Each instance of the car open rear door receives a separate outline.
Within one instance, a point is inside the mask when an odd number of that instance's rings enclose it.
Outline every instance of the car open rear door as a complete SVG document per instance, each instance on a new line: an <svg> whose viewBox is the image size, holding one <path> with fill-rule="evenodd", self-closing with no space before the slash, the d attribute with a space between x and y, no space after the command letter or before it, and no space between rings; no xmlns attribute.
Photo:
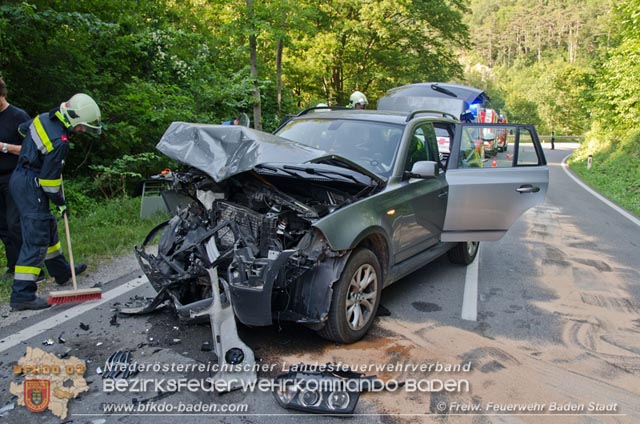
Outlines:
<svg viewBox="0 0 640 424"><path fill-rule="evenodd" d="M459 124L452 144L446 177L449 188L446 216L441 241L492 241L500 239L521 214L543 201L548 187L548 169L542 148L534 127L530 125L502 124L469 124ZM505 130L507 135L507 147L505 151L495 152L493 156L484 157L483 140L499 134L505 134Z"/></svg>

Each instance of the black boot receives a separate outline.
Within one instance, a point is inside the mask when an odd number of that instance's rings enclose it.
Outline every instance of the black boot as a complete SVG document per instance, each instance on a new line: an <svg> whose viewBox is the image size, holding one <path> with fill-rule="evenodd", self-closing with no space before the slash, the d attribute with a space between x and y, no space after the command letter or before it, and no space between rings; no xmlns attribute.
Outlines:
<svg viewBox="0 0 640 424"><path fill-rule="evenodd" d="M10 306L12 311L32 310L36 310L45 309L51 306L47 302L46 300L38 297L34 299L29 301L23 302L10 302Z"/></svg>
<svg viewBox="0 0 640 424"><path fill-rule="evenodd" d="M87 265L83 263L79 263L74 266L74 268L76 276L80 275L82 273L87 270ZM59 278L57 276L55 280L57 284L61 286L66 284L70 281L71 277L71 274L70 274L63 278Z"/></svg>

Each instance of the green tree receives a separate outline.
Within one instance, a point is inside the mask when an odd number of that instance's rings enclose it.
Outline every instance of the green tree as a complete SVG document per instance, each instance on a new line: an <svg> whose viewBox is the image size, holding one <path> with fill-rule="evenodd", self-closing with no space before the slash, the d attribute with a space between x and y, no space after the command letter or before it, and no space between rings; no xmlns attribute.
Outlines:
<svg viewBox="0 0 640 424"><path fill-rule="evenodd" d="M299 54L293 55L290 64L291 71L288 81L296 89L307 83L312 90L306 94L303 89L298 89L304 103L320 97L333 104L346 104L349 94L356 89L365 92L371 98L377 98L389 88L406 83L428 80L447 80L461 73L461 68L452 48L464 46L467 40L467 28L462 22L462 15L466 8L462 2L429 1L367 0L357 1L334 0L318 4L318 14L311 35L303 36L297 46ZM304 84L298 78L304 79Z"/></svg>

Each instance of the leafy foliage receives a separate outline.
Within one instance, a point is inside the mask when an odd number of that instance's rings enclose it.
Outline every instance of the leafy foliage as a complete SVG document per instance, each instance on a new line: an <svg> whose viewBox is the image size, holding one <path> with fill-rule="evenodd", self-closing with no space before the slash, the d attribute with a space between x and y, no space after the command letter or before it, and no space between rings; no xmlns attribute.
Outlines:
<svg viewBox="0 0 640 424"><path fill-rule="evenodd" d="M462 61L465 66L465 79L472 84L486 89L504 110L512 122L527 122L535 124L543 135L555 131L557 135L586 135L586 139L572 159L572 169L620 204L639 214L640 128L637 117L640 113L640 0L624 0L613 2L566 0L531 2L520 0L474 0L471 5L472 14L466 17L467 24L471 27L475 49L462 51ZM591 171L586 171L586 161L591 154L595 165Z"/></svg>
<svg viewBox="0 0 640 424"><path fill-rule="evenodd" d="M67 161L66 180L92 181L87 196L112 196L135 191L135 182L170 165L167 159L140 160L152 149L172 121L192 121L217 124L244 112L257 112L264 130L276 128L284 115L320 102L345 105L351 92L357 89L367 94L371 107L388 88L412 82L453 80L484 88L510 120L535 123L541 133L578 135L596 127L615 132L621 140L633 131L640 107L640 35L639 0L622 0L612 4L596 0L553 0L533 2L522 0L474 0L468 4L459 0L330 0L323 2L284 0L177 1L32 0L4 2L0 7L0 73L8 83L10 101L34 115L50 109L77 92L88 92L101 106L106 130L98 140L78 135ZM256 40L254 70L250 68L250 40Z"/></svg>
<svg viewBox="0 0 640 424"><path fill-rule="evenodd" d="M160 158L155 153L147 152L134 155L125 155L115 160L111 166L99 165L91 165L90 168L95 172L94 177L94 185L104 196L107 199L118 196L123 197L127 197L128 189L133 181L139 180L143 177L142 170L149 170L150 164L157 163Z"/></svg>
<svg viewBox="0 0 640 424"><path fill-rule="evenodd" d="M332 0L328 2L281 0L210 2L161 0L152 2L81 0L70 2L58 0L32 0L24 2L7 2L0 6L0 72L9 85L11 101L33 114L45 112L79 91L93 96L102 108L105 130L99 140L79 136L67 161L66 174L91 177L102 194L108 196L122 193L130 184L117 178L116 174L128 181L147 175L124 167L132 165L127 158L150 151L172 121L191 121L216 124L229 119L241 112L259 112L266 130L275 129L284 115L319 99L343 105L353 89L366 90L371 102L392 86L420 80L449 79L462 71L452 49L467 43L467 28L461 21L466 6L459 0L408 1L404 0ZM252 73L249 68L249 39L256 39L256 70ZM260 94L259 103L253 95L257 87ZM258 102L264 111L254 109Z"/></svg>

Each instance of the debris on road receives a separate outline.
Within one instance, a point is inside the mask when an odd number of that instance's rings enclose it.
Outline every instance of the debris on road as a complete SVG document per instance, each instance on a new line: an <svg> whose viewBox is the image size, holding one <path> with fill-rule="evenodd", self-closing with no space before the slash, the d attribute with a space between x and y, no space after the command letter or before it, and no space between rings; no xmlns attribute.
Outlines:
<svg viewBox="0 0 640 424"><path fill-rule="evenodd" d="M58 354L58 356L60 359L64 359L68 357L70 352L72 351L72 348L65 348L64 352Z"/></svg>
<svg viewBox="0 0 640 424"><path fill-rule="evenodd" d="M2 417L6 416L9 412L15 408L15 403L13 402L11 403L10 403L1 408L0 409L0 417Z"/></svg>
<svg viewBox="0 0 640 424"><path fill-rule="evenodd" d="M223 280L218 278L217 267L207 268L212 287L217 288L211 292L213 296L209 306L198 312L192 312L193 317L208 315L210 321L214 351L216 355L220 371L213 377L217 380L225 381L227 391L244 388L257 381L257 374L255 368L255 359L253 351L241 340L238 334L233 306L229 300L228 284ZM216 261L218 253L214 243L211 238L206 249L209 259L212 263ZM243 365L240 371L231 371L227 369L226 364ZM224 292L219 292L221 286Z"/></svg>
<svg viewBox="0 0 640 424"><path fill-rule="evenodd" d="M121 325L117 322L117 313L115 314L113 314L110 320L110 325L113 326L117 326Z"/></svg>
<svg viewBox="0 0 640 424"><path fill-rule="evenodd" d="M49 345L53 345L55 344L55 340L54 342L53 338L49 338L49 339L44 340L42 344L44 345L51 346Z"/></svg>
<svg viewBox="0 0 640 424"><path fill-rule="evenodd" d="M79 326L82 330L87 331L90 329L90 326L87 324L81 322Z"/></svg>
<svg viewBox="0 0 640 424"><path fill-rule="evenodd" d="M164 307L165 300L158 296L154 298L135 295L129 299L129 301L124 303L123 307L119 308L119 313L123 315L137 315L146 314L156 310Z"/></svg>
<svg viewBox="0 0 640 424"><path fill-rule="evenodd" d="M122 378L126 379L136 374L137 372L130 369L132 355L132 351L117 351L110 356L105 363L105 371L102 375L103 379L113 378L114 379L122 374Z"/></svg>

